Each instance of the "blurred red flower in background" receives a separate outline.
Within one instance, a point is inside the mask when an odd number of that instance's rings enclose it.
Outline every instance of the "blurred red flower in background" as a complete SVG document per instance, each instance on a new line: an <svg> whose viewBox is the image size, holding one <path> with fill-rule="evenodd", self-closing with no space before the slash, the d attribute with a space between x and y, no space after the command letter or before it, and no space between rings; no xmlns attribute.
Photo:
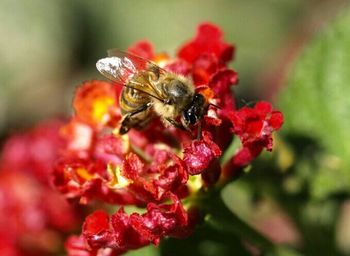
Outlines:
<svg viewBox="0 0 350 256"><path fill-rule="evenodd" d="M64 142L59 135L59 130L63 123L62 121L54 120L48 122L42 123L33 129L23 133L10 136L6 141L4 145L0 162L0 255L47 255L60 250L66 235L78 228L81 222L80 213L76 207L68 203L51 185L52 166L58 155L59 150L63 147Z"/></svg>

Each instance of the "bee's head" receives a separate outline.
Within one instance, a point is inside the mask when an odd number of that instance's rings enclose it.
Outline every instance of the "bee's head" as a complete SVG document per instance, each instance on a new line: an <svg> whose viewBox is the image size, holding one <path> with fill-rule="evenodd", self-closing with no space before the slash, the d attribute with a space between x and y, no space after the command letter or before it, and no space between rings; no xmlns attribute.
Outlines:
<svg viewBox="0 0 350 256"><path fill-rule="evenodd" d="M195 93L190 104L188 104L183 112L182 117L182 123L187 127L196 124L198 120L200 120L203 116L206 110L207 106L206 100L205 99L203 95L198 93Z"/></svg>

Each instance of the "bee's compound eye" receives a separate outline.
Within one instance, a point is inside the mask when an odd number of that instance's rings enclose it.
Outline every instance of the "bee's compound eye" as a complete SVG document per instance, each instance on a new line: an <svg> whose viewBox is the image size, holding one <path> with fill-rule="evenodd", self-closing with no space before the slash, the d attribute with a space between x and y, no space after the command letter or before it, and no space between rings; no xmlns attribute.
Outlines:
<svg viewBox="0 0 350 256"><path fill-rule="evenodd" d="M196 123L198 119L195 114L193 108L189 108L188 110L183 113L184 121L185 119L186 123L190 124L192 125Z"/></svg>
<svg viewBox="0 0 350 256"><path fill-rule="evenodd" d="M200 94L195 94L192 100L192 101L187 107L183 114L183 117L186 123L192 125L194 125L203 115L203 111L205 102L205 98Z"/></svg>
<svg viewBox="0 0 350 256"><path fill-rule="evenodd" d="M199 105L203 105L205 101L205 100L204 96L198 93L194 95L194 99L193 100L194 104Z"/></svg>

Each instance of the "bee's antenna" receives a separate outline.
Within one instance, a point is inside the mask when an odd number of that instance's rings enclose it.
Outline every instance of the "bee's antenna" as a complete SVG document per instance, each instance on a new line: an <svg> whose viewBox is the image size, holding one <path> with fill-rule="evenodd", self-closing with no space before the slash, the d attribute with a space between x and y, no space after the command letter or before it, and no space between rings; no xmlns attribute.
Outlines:
<svg viewBox="0 0 350 256"><path fill-rule="evenodd" d="M244 105L249 107L251 105L257 102L255 101L246 101L245 99L241 99L241 101Z"/></svg>

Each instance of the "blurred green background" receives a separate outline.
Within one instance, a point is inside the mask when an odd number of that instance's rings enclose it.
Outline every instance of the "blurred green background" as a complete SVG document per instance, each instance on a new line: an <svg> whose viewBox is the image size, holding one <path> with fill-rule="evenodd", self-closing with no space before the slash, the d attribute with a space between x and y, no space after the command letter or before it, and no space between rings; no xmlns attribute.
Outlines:
<svg viewBox="0 0 350 256"><path fill-rule="evenodd" d="M236 59L232 65L240 74L240 84L236 89L246 100L267 97L261 90L264 86L265 75L274 70L275 61L290 43L291 39L304 38L311 34L323 23L333 16L344 1L338 0L325 1L317 0L219 0L215 1L185 0L172 1L150 0L137 1L105 0L101 1L71 0L46 1L34 0L23 1L4 0L0 2L0 113L0 132L2 136L10 129L31 125L38 120L62 113L69 113L74 90L82 81L94 78L102 79L95 69L95 62L105 55L106 49L113 48L125 49L131 44L140 39L147 39L154 43L157 52L166 51L173 56L180 45L194 36L197 25L204 21L210 21L219 25L225 33L225 40L234 43L237 47Z"/></svg>
<svg viewBox="0 0 350 256"><path fill-rule="evenodd" d="M106 49L117 48L123 50L136 41L146 39L153 42L157 52L167 51L172 56L182 44L194 36L198 24L208 20L220 26L225 34L225 41L236 44L237 49L235 59L231 66L239 72L240 82L234 93L247 102L262 99L274 100L285 114L286 122L279 137L275 139L275 153L271 155L266 154L252 165L252 170L240 180L225 187L223 196L232 210L243 219L275 241L284 242L301 249L305 255L350 255L350 228L349 211L350 177L348 155L349 149L348 134L350 125L349 121L343 124L341 120L347 119L350 93L346 87L350 72L350 18L343 19L314 42L314 38L341 12L349 1L345 0L195 0L191 1L131 0L99 1L75 0L42 1L36 0L21 1L1 0L0 5L0 134L2 138L12 130L27 127L42 119L71 113L71 103L75 88L86 79L103 79L95 69L96 60L106 55ZM166 240L161 246L162 255L180 255L185 250L193 249L192 255L246 255L239 237L232 238L201 227L194 236L185 241ZM156 255L151 247L129 255ZM291 69L296 59L306 49L295 69ZM324 118L326 112L330 118ZM288 73L290 78L284 79Z"/></svg>

